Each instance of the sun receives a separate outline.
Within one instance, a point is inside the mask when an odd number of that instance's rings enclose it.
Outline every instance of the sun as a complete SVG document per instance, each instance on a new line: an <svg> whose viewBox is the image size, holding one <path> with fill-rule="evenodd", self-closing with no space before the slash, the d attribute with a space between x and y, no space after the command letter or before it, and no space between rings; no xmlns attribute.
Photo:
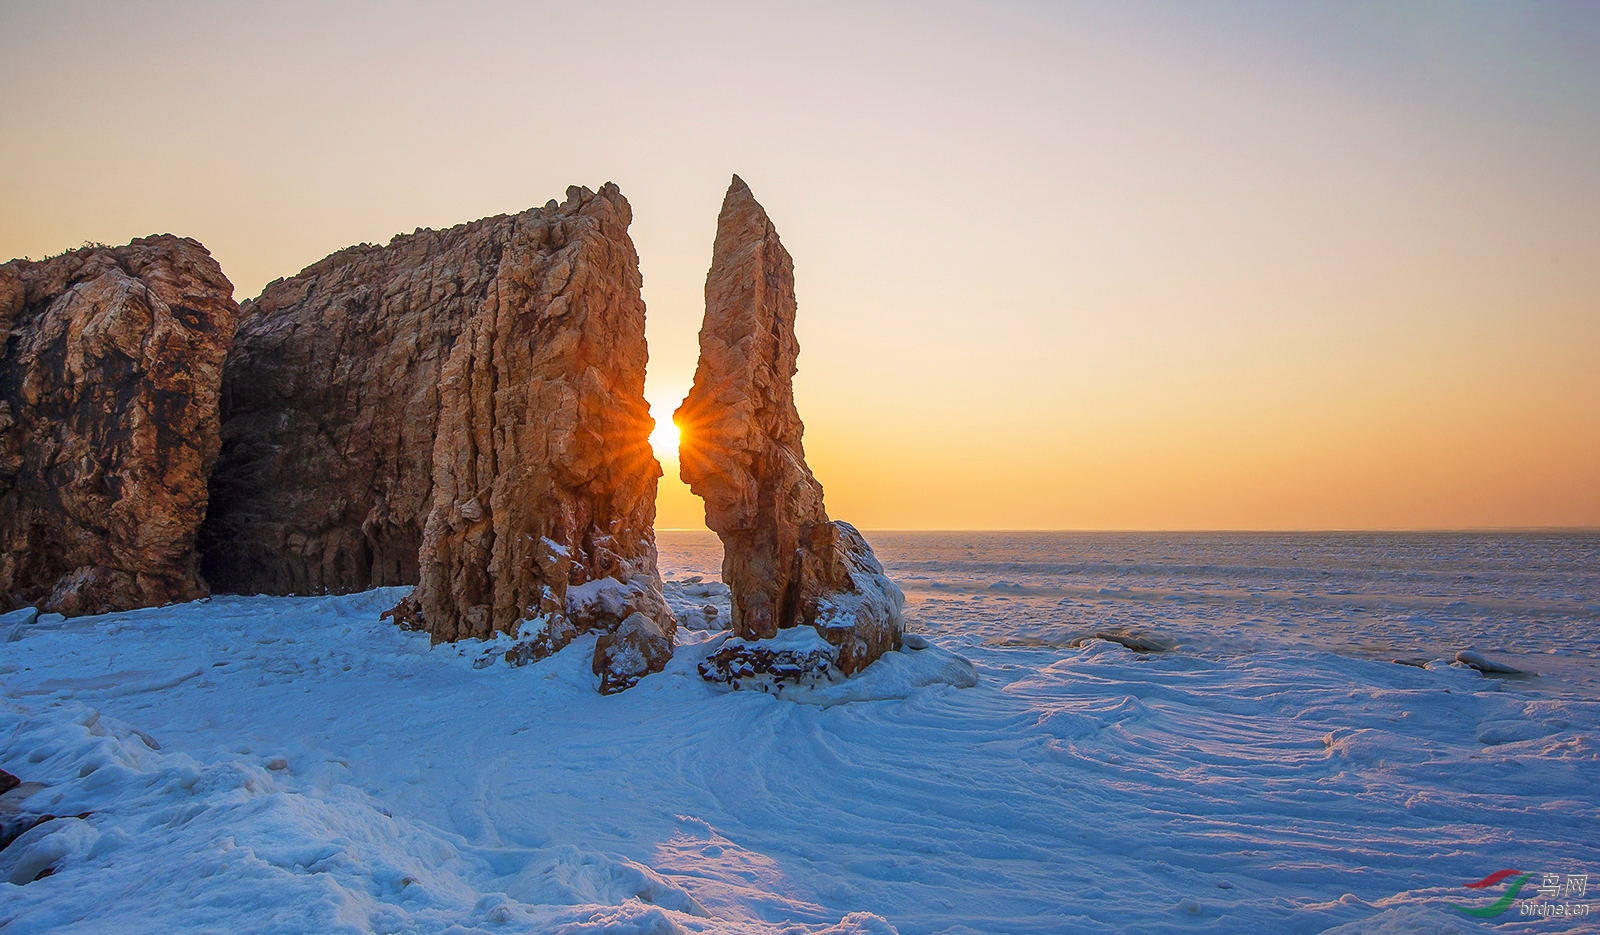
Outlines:
<svg viewBox="0 0 1600 935"><path fill-rule="evenodd" d="M668 403L660 400L651 400L650 405L650 412L655 421L655 426L649 436L649 442L657 458L663 461L673 462L677 461L681 434L680 430L671 416L677 402Z"/></svg>

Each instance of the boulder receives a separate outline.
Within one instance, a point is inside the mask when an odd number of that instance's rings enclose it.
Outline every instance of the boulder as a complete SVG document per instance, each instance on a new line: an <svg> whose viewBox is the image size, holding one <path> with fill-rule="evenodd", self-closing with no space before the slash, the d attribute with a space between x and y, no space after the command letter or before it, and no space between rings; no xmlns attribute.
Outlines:
<svg viewBox="0 0 1600 935"><path fill-rule="evenodd" d="M634 686L645 675L662 670L673 654L672 637L655 621L641 613L633 613L610 632L604 634L597 640L593 661L593 671L599 678L599 690L604 694L611 694Z"/></svg>
<svg viewBox="0 0 1600 935"><path fill-rule="evenodd" d="M196 537L208 505L207 483L219 449L218 402L225 356L233 339L238 312L231 284L203 246L191 239L159 234L117 248L91 246L42 261L16 260L0 266L0 557L0 611L27 605L73 617L197 599L210 593L197 568Z"/></svg>
<svg viewBox="0 0 1600 935"><path fill-rule="evenodd" d="M744 182L735 176L723 202L706 289L706 314L700 334L700 357L692 390L674 416L680 431L681 478L706 502L707 525L720 536L724 549L723 578L731 590L733 635L748 642L769 639L796 625L813 626L836 651L834 665L846 674L853 674L900 643L903 594L885 575L867 543L851 525L831 522L824 507L822 487L806 465L802 440L804 427L796 408L792 385L799 349L794 330L796 307L792 261L767 215Z"/></svg>

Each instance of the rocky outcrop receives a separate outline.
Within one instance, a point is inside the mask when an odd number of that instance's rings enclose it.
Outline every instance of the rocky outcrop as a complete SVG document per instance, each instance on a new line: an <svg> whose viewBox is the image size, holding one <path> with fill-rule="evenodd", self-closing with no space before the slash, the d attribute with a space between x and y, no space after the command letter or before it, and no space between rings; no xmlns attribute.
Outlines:
<svg viewBox="0 0 1600 935"><path fill-rule="evenodd" d="M330 256L245 304L237 347L224 376L223 454L212 483L213 506L202 536L206 571L220 591L321 594L416 582L417 589L388 615L444 641L509 633L519 641L504 658L519 664L560 648L582 631L611 631L635 612L647 616L670 643L674 620L660 594L653 530L658 465L647 442L652 423L642 391L647 357L638 258L627 232L632 210L614 184L598 191L570 187L565 202L450 228L395 237L386 247L360 245Z"/></svg>
<svg viewBox="0 0 1600 935"><path fill-rule="evenodd" d="M596 192L569 188L567 203L517 218L497 278L445 360L439 380L439 426L432 459L433 495L420 549L420 586L399 615L442 639L530 633L550 652L579 631L610 631L637 612L652 620L670 642L674 620L661 595L653 532L656 480L662 473L647 440L653 424L643 393L647 352L637 256L627 231L632 209L613 185Z"/></svg>
<svg viewBox="0 0 1600 935"><path fill-rule="evenodd" d="M69 615L91 614L196 599L209 593L197 570L195 538L207 508L207 481L219 449L218 398L224 357L233 338L238 311L230 283L205 248L193 240L161 234L115 248L89 247L39 262L16 260L0 267L0 510L0 611L26 604Z"/></svg>
<svg viewBox="0 0 1600 935"><path fill-rule="evenodd" d="M440 414L439 384L444 362L470 321L492 294L518 227L539 212L493 217L441 231L423 230L393 238L387 246L361 245L337 252L288 279L277 280L242 308L238 338L224 371L222 453L211 483L211 509L201 536L205 576L218 591L271 594L349 592L418 582L417 556L432 491L433 450Z"/></svg>
<svg viewBox="0 0 1600 935"><path fill-rule="evenodd" d="M692 390L674 417L682 433L680 452L681 476L706 503L707 525L720 536L724 547L723 578L732 591L732 631L744 642L776 638L780 630L799 625L812 625L834 650L833 666L851 675L901 642L903 595L885 575L862 536L849 524L830 522L824 507L822 488L805 463L801 423L791 388L799 349L794 330L796 306L792 262L766 213L736 175L722 205L706 289L706 315L700 334L700 358Z"/></svg>

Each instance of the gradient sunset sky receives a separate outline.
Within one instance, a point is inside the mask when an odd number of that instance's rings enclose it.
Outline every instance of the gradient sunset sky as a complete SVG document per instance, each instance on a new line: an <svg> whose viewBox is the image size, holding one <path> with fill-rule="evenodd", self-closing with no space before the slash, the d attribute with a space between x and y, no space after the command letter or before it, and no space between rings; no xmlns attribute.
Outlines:
<svg viewBox="0 0 1600 935"><path fill-rule="evenodd" d="M980 3L701 4L18 2L0 1L0 257L34 256L167 230L201 240L245 297L341 247L538 205L572 185L616 181L633 204L649 314L651 400L668 414L690 384L717 208L731 172L750 182L795 258L802 351L797 387L809 455L833 515L869 529L1292 529L1600 525L1600 3ZM702 506L671 476L662 484L661 527L699 527Z"/></svg>

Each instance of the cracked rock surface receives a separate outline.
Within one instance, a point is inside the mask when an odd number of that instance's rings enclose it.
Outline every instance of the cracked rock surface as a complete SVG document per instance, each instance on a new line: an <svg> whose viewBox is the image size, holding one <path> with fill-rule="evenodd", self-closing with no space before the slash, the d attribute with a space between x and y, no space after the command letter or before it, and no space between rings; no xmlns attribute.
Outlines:
<svg viewBox="0 0 1600 935"><path fill-rule="evenodd" d="M238 310L231 285L207 250L195 240L159 234L116 248L91 246L42 261L16 260L0 266L0 524L0 611L30 605L71 617L198 599L209 592L197 569L196 536L207 507L207 478L218 454L218 400L224 357L233 338Z"/></svg>

